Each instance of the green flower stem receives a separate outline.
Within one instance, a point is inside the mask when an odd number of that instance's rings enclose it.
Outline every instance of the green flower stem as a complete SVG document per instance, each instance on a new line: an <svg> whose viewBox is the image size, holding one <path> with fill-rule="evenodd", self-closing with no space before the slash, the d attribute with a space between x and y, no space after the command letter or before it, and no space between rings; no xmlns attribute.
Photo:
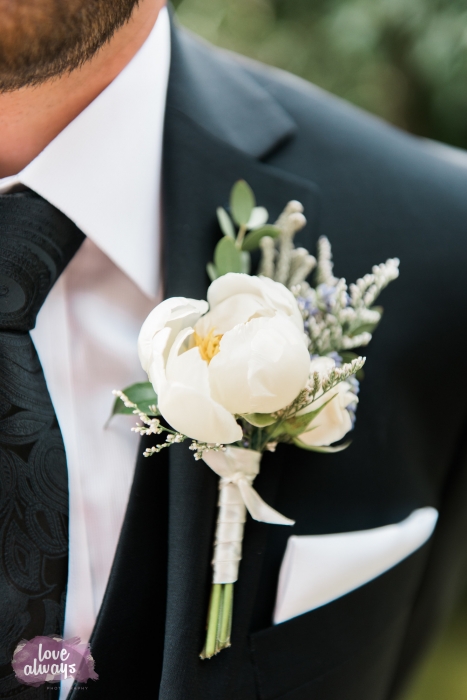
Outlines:
<svg viewBox="0 0 467 700"><path fill-rule="evenodd" d="M222 584L213 584L211 593L211 597L208 616L208 622L206 642L204 653L204 658L210 658L216 653L217 635L219 624L219 617L222 589Z"/></svg>
<svg viewBox="0 0 467 700"><path fill-rule="evenodd" d="M240 251L242 248L242 246L245 235L247 231L246 225L241 225L236 239L236 246Z"/></svg>
<svg viewBox="0 0 467 700"><path fill-rule="evenodd" d="M230 646L230 639L232 615L233 591L233 583L223 584L223 597L221 609L221 613L219 631L219 643L221 647Z"/></svg>
<svg viewBox="0 0 467 700"><path fill-rule="evenodd" d="M200 655L202 659L210 658L221 651L221 650L230 646L230 638L232 619L233 595L233 583L228 584L212 584L211 596L208 614L207 631L205 646Z"/></svg>

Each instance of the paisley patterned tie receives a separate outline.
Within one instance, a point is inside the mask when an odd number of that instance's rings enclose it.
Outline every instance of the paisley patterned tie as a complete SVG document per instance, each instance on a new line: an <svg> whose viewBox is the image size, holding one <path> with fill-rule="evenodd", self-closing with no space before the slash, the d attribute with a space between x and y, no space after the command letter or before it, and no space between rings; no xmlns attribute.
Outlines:
<svg viewBox="0 0 467 700"><path fill-rule="evenodd" d="M41 635L62 633L67 574L68 524L68 489L66 461L63 441L38 357L29 333L35 324L37 314L56 280L78 249L85 237L65 215L32 191L0 195L0 698L52 698L56 694L44 685L38 688L21 685L16 681L10 664L13 652L19 641Z"/></svg>

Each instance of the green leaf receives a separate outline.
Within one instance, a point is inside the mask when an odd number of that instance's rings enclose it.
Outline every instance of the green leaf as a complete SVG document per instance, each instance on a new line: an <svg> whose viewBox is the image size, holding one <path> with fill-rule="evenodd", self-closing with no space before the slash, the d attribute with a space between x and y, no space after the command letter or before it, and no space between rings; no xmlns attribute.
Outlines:
<svg viewBox="0 0 467 700"><path fill-rule="evenodd" d="M293 438L293 442L296 446L306 450L316 452L329 454L334 453L340 452L346 449L352 443L349 441L337 446L311 446L307 445L301 441L297 438Z"/></svg>
<svg viewBox="0 0 467 700"><path fill-rule="evenodd" d="M343 363L350 363L354 360L358 358L358 356L355 352L344 350L346 351L339 351L339 353L338 353L342 359Z"/></svg>
<svg viewBox="0 0 467 700"><path fill-rule="evenodd" d="M247 252L241 252L242 268L242 272L246 274L250 274L251 266L251 257L249 253Z"/></svg>
<svg viewBox="0 0 467 700"><path fill-rule="evenodd" d="M219 224L223 234L233 239L236 237L235 230L231 219L227 212L222 207L218 207L216 211Z"/></svg>
<svg viewBox="0 0 467 700"><path fill-rule="evenodd" d="M277 238L280 232L279 228L272 225L267 225L250 232L244 238L242 246L242 250L247 251L252 251L259 247L260 240L265 236L268 236L272 238Z"/></svg>
<svg viewBox="0 0 467 700"><path fill-rule="evenodd" d="M277 422L277 418L274 418L271 414L255 413L250 414L246 414L241 416L253 426L261 428L269 426Z"/></svg>
<svg viewBox="0 0 467 700"><path fill-rule="evenodd" d="M352 330L350 337L353 337L361 333L366 332L373 333L376 328L380 323L383 312L383 307L379 306L374 306L369 310L378 312L380 314L380 318L377 322L371 323L363 324Z"/></svg>
<svg viewBox="0 0 467 700"><path fill-rule="evenodd" d="M209 277L212 283L219 276L216 268L214 264L210 262L211 263L207 263L206 270Z"/></svg>
<svg viewBox="0 0 467 700"><path fill-rule="evenodd" d="M310 424L329 403L338 395L334 394L324 403L319 408L301 415L294 416L285 421L282 425L284 432L293 437L301 434L306 431Z"/></svg>
<svg viewBox="0 0 467 700"><path fill-rule="evenodd" d="M242 272L242 261L241 252L237 249L233 240L225 235L218 243L215 249L214 258L214 264L219 277L229 272L233 272L237 273Z"/></svg>
<svg viewBox="0 0 467 700"><path fill-rule="evenodd" d="M359 335L364 332L373 333L376 328L379 324L379 321L376 322L363 324L353 329L351 333L349 333L349 337L353 338Z"/></svg>
<svg viewBox="0 0 467 700"><path fill-rule="evenodd" d="M150 410L150 406L157 406L157 396L150 382L140 382L132 385L122 390L129 400L137 405L140 410L150 416L155 416L160 415L159 411L155 412ZM120 398L116 397L110 417L117 414L124 414L129 415L133 414L133 408L126 407Z"/></svg>
<svg viewBox="0 0 467 700"><path fill-rule="evenodd" d="M253 208L253 210L249 219L247 225L248 230L256 229L266 224L268 219L268 211L264 207L258 206Z"/></svg>
<svg viewBox="0 0 467 700"><path fill-rule="evenodd" d="M255 198L253 192L248 184L244 180L238 180L235 184L232 189L230 197L230 207L232 216L234 220L239 226L243 226L247 224L255 206Z"/></svg>

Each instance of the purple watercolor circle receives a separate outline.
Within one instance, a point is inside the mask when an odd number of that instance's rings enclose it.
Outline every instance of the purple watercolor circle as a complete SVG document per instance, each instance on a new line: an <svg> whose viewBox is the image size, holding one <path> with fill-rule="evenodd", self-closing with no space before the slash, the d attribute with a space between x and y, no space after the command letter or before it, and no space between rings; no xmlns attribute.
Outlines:
<svg viewBox="0 0 467 700"><path fill-rule="evenodd" d="M55 682L72 678L78 682L85 682L90 679L97 680L98 676L94 669L94 661L91 654L89 644L81 642L79 637L64 640L58 637L46 636L37 636L30 640L22 640L17 646L13 655L12 666L18 681L27 685L37 687L46 682Z"/></svg>

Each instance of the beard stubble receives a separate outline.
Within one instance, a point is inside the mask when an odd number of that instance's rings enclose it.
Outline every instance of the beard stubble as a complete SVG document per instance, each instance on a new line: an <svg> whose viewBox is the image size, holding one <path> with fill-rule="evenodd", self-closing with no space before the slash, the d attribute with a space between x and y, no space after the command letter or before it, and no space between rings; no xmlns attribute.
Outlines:
<svg viewBox="0 0 467 700"><path fill-rule="evenodd" d="M25 87L37 85L78 68L94 56L97 52L130 17L139 0L0 0L0 92L8 92Z"/></svg>

